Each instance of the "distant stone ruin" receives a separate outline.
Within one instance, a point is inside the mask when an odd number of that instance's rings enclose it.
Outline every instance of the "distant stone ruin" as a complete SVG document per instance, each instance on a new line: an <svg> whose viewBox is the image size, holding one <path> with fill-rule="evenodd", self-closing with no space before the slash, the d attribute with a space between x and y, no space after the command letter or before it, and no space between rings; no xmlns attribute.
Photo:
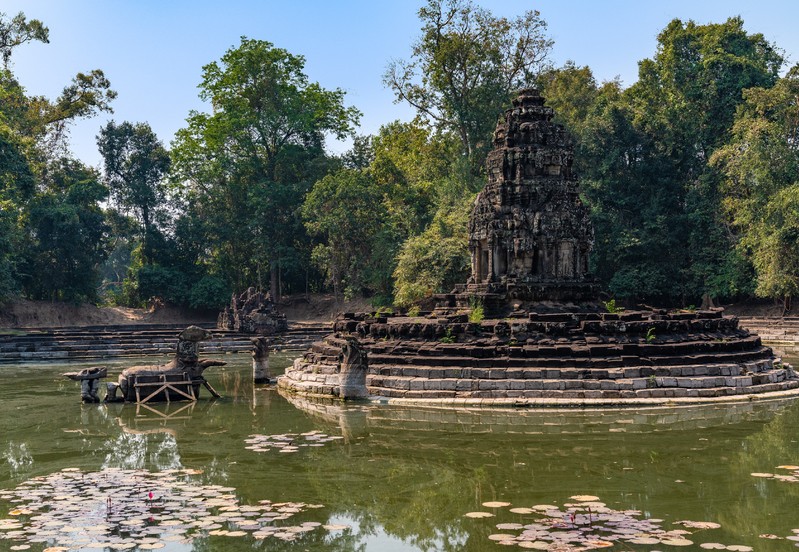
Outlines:
<svg viewBox="0 0 799 552"><path fill-rule="evenodd" d="M221 329L230 330L242 333L261 335L271 335L287 331L288 326L285 314L279 312L269 293L265 294L251 287L238 296L232 295L230 306L224 309L218 316L217 327Z"/></svg>

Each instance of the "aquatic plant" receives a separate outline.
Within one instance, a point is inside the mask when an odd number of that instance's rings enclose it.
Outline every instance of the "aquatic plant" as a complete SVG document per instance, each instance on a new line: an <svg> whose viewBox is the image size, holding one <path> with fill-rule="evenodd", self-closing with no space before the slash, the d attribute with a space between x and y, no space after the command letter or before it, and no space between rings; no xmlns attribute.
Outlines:
<svg viewBox="0 0 799 552"><path fill-rule="evenodd" d="M255 504L241 504L235 494L235 488L218 485L201 485L195 478L202 470L174 469L157 472L111 468L95 472L85 472L75 468L67 468L59 472L25 481L14 489L0 491L0 500L14 504L6 519L0 519L0 539L17 543L11 549L26 549L32 544L48 545L47 551L97 548L119 550L131 549L146 550L162 548L171 542L190 544L196 539L214 536L266 538L270 537L288 541L295 540L304 533L322 528L331 531L341 530L342 526L325 526L318 522L307 521L297 525L283 525L279 523L307 510L324 506L297 502L275 503L265 499Z"/></svg>
<svg viewBox="0 0 799 552"><path fill-rule="evenodd" d="M291 433L272 435L251 434L244 442L249 444L244 448L258 452L267 452L271 450L276 450L282 453L290 453L299 451L301 447L322 447L326 443L342 439L342 436L330 436L316 430L300 434Z"/></svg>
<svg viewBox="0 0 799 552"><path fill-rule="evenodd" d="M644 518L642 512L637 510L614 510L592 495L577 495L569 497L572 501L561 506L545 504L510 508L509 511L517 516L528 516L532 519L499 523L494 526L504 532L491 534L487 537L498 544L528 549L574 551L613 547L617 543L647 545L658 544L679 547L694 546L694 542L686 537L693 534L689 529L702 530L719 529L721 525L714 522L685 520L673 522L686 528L665 530L662 519ZM465 517L474 519L493 518L502 513L500 509L511 505L507 502L492 501L482 503L483 507L491 509L496 512L479 511L466 513ZM699 547L705 549L723 549L741 552L751 552L753 548L743 545L727 545L716 543L700 543ZM522 531L517 534L508 531Z"/></svg>

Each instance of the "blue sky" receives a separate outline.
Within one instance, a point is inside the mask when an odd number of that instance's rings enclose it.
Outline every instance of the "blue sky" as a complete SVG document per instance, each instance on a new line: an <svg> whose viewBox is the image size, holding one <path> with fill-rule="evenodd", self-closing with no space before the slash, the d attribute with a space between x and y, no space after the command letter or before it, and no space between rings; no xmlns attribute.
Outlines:
<svg viewBox="0 0 799 552"><path fill-rule="evenodd" d="M0 11L12 16L22 10L28 17L41 19L50 29L50 44L28 44L19 48L12 59L14 72L29 93L55 98L77 72L102 69L119 95L113 104L115 113L80 122L72 127L72 149L79 158L94 167L100 164L94 137L106 120L148 122L167 146L192 109L205 110L197 95L202 66L221 57L226 50L239 43L239 36L266 40L306 58L306 75L326 88L346 90L346 102L363 111L360 133L369 135L391 120L413 118L411 109L393 103L393 93L382 86L382 76L390 59L407 59L420 28L417 11L425 2L418 0L222 0L0 0ZM511 17L530 9L539 10L555 43L551 58L558 67L568 60L590 67L599 81L620 77L626 87L636 81L638 62L655 54L657 34L675 17L700 23L721 22L731 16L742 15L747 32L758 32L784 50L790 64L799 62L799 33L795 31L799 15L799 3L795 0L691 0L475 0L495 14ZM342 151L347 145L329 143L330 151Z"/></svg>

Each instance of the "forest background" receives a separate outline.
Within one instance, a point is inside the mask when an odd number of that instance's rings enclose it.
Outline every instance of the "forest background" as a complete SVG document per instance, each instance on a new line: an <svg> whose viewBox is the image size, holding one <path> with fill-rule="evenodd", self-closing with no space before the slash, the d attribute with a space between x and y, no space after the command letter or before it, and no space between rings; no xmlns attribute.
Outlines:
<svg viewBox="0 0 799 552"><path fill-rule="evenodd" d="M356 134L360 114L340 89L327 90L304 73L305 59L263 40L246 38L200 69L200 95L213 109L187 113L186 123L167 149L145 121L109 122L100 129L96 141L104 163L101 171L86 166L70 154L68 132L71 123L112 109L116 94L101 69L77 74L55 99L28 94L13 75L13 52L31 41L48 42L46 24L19 14L0 17L0 297L140 306L161 303L215 310L229 301L231 293L253 286L279 295L331 291L338 297L369 296L374 306L408 306L465 280L468 274L467 221L475 195L485 183L483 164L496 123L516 89L537 86L575 139L575 168L595 225L596 241L590 265L611 298L690 308L705 300L728 301L757 296L781 300L787 310L799 284L799 67L786 68L782 51L759 34L746 32L740 17L705 25L675 19L662 28L653 57L640 61L638 81L625 89L619 81L597 82L590 68L569 63L555 68L548 57L553 44L540 13L531 10L512 18L498 17L469 0L431 0L419 11L420 33L407 60L388 62L383 83L416 112L414 120L391 122L369 137ZM353 136L352 150L337 156L325 151L325 137Z"/></svg>

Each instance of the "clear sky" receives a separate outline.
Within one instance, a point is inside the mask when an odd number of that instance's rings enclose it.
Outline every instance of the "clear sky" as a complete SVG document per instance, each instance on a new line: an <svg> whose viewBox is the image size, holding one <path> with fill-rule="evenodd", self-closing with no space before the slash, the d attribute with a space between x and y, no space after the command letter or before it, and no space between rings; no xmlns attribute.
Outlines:
<svg viewBox="0 0 799 552"><path fill-rule="evenodd" d="M306 59L305 73L327 89L342 88L346 93L346 103L363 111L360 134L374 134L381 125L396 119L408 120L414 115L407 106L393 104L394 94L382 85L382 76L390 59L409 59L411 46L421 31L417 13L422 0L0 0L0 11L10 16L23 11L27 17L40 19L50 30L50 44L24 44L14 53L12 69L29 93L55 98L77 72L101 68L118 94L112 115L103 114L72 126L72 151L87 164L100 166L95 137L106 120L148 122L167 146L192 109L206 110L197 95L202 66L219 58L243 36L268 41ZM707 24L740 14L749 33L759 32L783 50L790 64L799 62L799 0L491 0L475 0L496 15L511 17L530 9L539 10L555 43L551 58L557 67L568 60L591 67L598 81L620 77L625 86L635 83L639 60L654 56L657 35L673 17ZM343 144L328 143L331 151L347 149Z"/></svg>

